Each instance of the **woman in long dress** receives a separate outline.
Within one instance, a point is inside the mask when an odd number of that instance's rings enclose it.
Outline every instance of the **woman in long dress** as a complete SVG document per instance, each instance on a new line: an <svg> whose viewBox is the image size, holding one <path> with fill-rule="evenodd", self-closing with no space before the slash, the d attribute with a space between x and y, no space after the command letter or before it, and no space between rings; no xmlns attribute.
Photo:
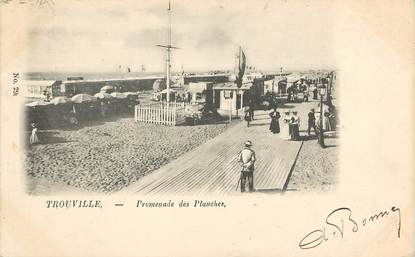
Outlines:
<svg viewBox="0 0 415 257"><path fill-rule="evenodd" d="M330 116L331 116L329 112L325 112L324 114L323 121L323 130L326 131L332 131L332 127L330 121Z"/></svg>
<svg viewBox="0 0 415 257"><path fill-rule="evenodd" d="M330 114L329 118L330 126L331 124L331 128L334 132L336 129L337 119L337 115L335 106L333 104L329 109Z"/></svg>
<svg viewBox="0 0 415 257"><path fill-rule="evenodd" d="M293 116L291 118L291 123L290 123L292 127L291 136L291 140L296 141L300 139L299 132L300 119L297 115L297 111L293 111Z"/></svg>
<svg viewBox="0 0 415 257"><path fill-rule="evenodd" d="M288 111L286 111L284 117L282 121L281 131L280 133L280 137L285 140L289 140L290 139L290 135L289 126L291 118L290 116L290 112Z"/></svg>
<svg viewBox="0 0 415 257"><path fill-rule="evenodd" d="M30 138L30 143L31 145L38 144L39 142L38 133L37 135L38 131L38 128L37 128L35 123L32 123L32 130Z"/></svg>
<svg viewBox="0 0 415 257"><path fill-rule="evenodd" d="M271 118L270 128L269 128L272 133L275 134L280 132L279 119L281 117L279 112L278 112L274 110L274 111L269 114L269 115Z"/></svg>

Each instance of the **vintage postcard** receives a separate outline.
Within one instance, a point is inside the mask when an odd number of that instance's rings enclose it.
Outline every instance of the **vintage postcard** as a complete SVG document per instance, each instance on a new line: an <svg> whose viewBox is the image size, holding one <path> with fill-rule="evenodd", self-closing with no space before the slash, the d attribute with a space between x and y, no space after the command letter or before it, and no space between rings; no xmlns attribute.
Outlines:
<svg viewBox="0 0 415 257"><path fill-rule="evenodd" d="M351 1L215 0L201 1L179 0L136 1L125 0L0 0L1 142L1 210L0 257L152 256L414 256L414 170L414 73L415 5L413 1Z"/></svg>

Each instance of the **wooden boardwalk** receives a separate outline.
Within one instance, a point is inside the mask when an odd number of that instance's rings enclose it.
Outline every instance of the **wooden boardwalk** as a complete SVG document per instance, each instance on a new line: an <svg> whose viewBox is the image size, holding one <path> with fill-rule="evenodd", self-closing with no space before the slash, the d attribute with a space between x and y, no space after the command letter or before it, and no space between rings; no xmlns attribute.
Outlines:
<svg viewBox="0 0 415 257"><path fill-rule="evenodd" d="M256 153L257 160L255 165L254 182L256 191L277 190L283 190L289 176L290 171L294 163L301 146L301 142L286 141L281 139L278 134L272 134L269 130L270 119L267 112L258 111L255 115L255 119L250 127L246 128L246 123L242 122L234 126L215 138L187 153L163 167L147 175L121 192L142 195L156 194L179 195L226 194L239 193L236 189L240 173L240 167L237 161L237 156L246 140L251 140L253 144L252 148Z"/></svg>

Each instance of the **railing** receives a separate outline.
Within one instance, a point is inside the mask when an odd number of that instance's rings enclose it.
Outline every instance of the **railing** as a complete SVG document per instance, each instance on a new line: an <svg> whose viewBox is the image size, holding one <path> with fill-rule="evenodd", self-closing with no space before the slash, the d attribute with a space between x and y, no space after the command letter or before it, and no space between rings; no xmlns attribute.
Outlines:
<svg viewBox="0 0 415 257"><path fill-rule="evenodd" d="M174 126L183 122L184 122L184 115L185 103L177 103L175 102L167 104L162 102L163 103L140 104L135 106L135 121L140 122L157 124L168 125L172 125Z"/></svg>

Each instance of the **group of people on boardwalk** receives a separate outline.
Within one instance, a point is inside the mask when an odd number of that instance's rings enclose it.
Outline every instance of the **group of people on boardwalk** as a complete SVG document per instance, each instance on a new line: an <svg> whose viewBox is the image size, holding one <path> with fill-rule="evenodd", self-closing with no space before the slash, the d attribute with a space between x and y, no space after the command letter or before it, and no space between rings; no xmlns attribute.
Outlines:
<svg viewBox="0 0 415 257"><path fill-rule="evenodd" d="M291 111L285 110L283 118L276 108L269 113L271 120L269 130L274 134L279 134L281 139L296 141L301 140L299 131L300 123L300 118L296 110ZM246 184L248 184L249 192L254 192L254 164L256 161L255 153L252 149L252 141L246 141L243 150L239 153L238 158L241 168L241 172L237 187L238 189L240 184L241 193L246 192ZM314 109L310 109L307 115L308 116L307 125L308 125L307 130L309 137L312 129L318 137L320 131L329 131L334 130L335 126L333 123L334 118L333 107L323 111L324 115L321 123L318 115L317 117ZM249 111L245 113L245 120L249 123L253 118L253 111ZM280 119L282 118L282 122L280 127Z"/></svg>
<svg viewBox="0 0 415 257"><path fill-rule="evenodd" d="M274 134L279 134L280 138L287 140L297 141L300 140L300 117L296 110L291 111L285 110L282 118L281 113L277 111L277 108L273 108L273 110L268 114L271 119L269 130ZM312 129L317 136L320 128L324 131L334 131L337 123L335 107L331 104L325 104L323 108L323 116L321 125L320 123L320 117L315 115L320 115L318 112L317 114L313 108L308 113L308 124L307 133L310 137ZM249 108L249 109L245 114L244 118L247 122L247 126L249 127L252 120L254 120L254 113L253 108ZM281 118L281 124L279 123Z"/></svg>
<svg viewBox="0 0 415 257"><path fill-rule="evenodd" d="M273 134L279 134L282 139L287 140L291 140L295 141L300 140L299 128L300 124L300 118L297 111L285 111L284 113L284 117L283 117L281 126L280 128L279 120L281 117L280 113L274 109L269 115L271 119L271 121L269 129Z"/></svg>

